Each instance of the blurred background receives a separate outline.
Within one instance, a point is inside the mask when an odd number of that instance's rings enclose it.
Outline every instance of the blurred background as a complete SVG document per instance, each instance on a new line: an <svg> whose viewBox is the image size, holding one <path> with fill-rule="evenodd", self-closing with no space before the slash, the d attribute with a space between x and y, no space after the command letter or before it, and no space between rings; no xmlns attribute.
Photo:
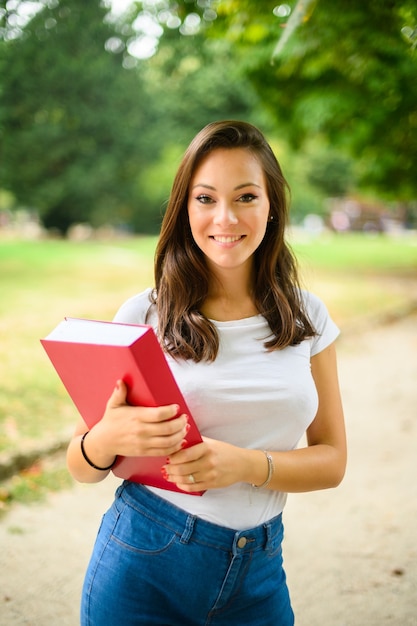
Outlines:
<svg viewBox="0 0 417 626"><path fill-rule="evenodd" d="M276 0L102 0L0 0L0 511L6 521L15 503L38 503L73 485L65 468L64 451L78 415L39 343L65 316L111 320L124 299L153 284L153 256L159 227L174 175L187 144L205 124L218 119L244 119L262 129L278 157L291 188L291 222L287 237L297 256L304 285L322 297L342 331L340 362L350 445L349 473L337 495L339 526L325 494L301 500L287 512L291 521L309 520L292 542L296 604L305 601L308 626L414 624L416 570L415 537L415 423L417 359L417 6L414 0L290 0L282 5ZM55 579L57 604L68 617L33 618L32 624L76 623L60 594L69 581L50 571L55 562L45 562L45 544L55 540L61 554L60 536L52 537L52 525L61 530L66 520L51 523L38 548L32 542L22 554L16 585L3 593L9 609L5 623L27 624L29 605L20 576L25 568L28 590L36 579L43 590ZM356 532L357 553L340 554L328 547L335 563L329 568L325 557L310 573L298 551L315 545L322 528L321 549L336 524L341 533L339 544L344 545L346 520L354 519L362 532ZM327 576L337 613L341 594L345 605L354 598L361 609L332 621L308 619L309 611L322 610L320 576ZM11 529L5 524L4 587L14 579L8 575L26 531L19 517ZM362 572L359 581L345 582L343 567ZM77 613L78 587L67 603ZM32 529L34 512L27 515L27 528ZM374 577L376 558L385 558ZM381 481L380 460L386 473L386 482ZM391 542L402 536L401 550ZM30 554L37 565L28 566ZM384 487L384 499L376 487Z"/></svg>
<svg viewBox="0 0 417 626"><path fill-rule="evenodd" d="M240 118L260 126L272 144L292 188L292 222L307 228L383 232L415 228L417 221L416 164L417 150L416 11L415 1L303 0L279 4L275 1L215 0L147 0L143 2L84 0L8 0L0 5L0 228L18 227L49 236L87 236L92 228L108 228L130 233L157 233L173 176L185 146L199 129L215 119Z"/></svg>
<svg viewBox="0 0 417 626"><path fill-rule="evenodd" d="M70 480L61 464L55 476L38 460L44 451L64 448L77 415L38 342L66 315L110 320L124 299L152 284L154 249L163 211L180 158L189 141L205 124L216 119L241 118L260 126L273 147L291 186L291 224L287 236L298 257L305 285L323 297L342 331L371 327L415 313L417 305L417 80L417 9L414 1L302 0L289 2L230 0L147 0L142 2L85 0L9 1L0 3L0 482L0 506L6 508L13 499L36 499L51 486Z"/></svg>

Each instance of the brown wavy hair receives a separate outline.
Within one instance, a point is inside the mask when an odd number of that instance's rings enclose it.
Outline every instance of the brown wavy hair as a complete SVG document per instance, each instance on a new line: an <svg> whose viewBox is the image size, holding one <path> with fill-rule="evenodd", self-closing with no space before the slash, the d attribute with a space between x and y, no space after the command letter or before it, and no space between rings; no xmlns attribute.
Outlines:
<svg viewBox="0 0 417 626"><path fill-rule="evenodd" d="M315 335L315 331L303 307L300 292L296 261L284 237L288 219L288 186L275 155L262 133L253 125L240 121L219 121L207 125L193 139L184 155L174 180L166 211L163 220L155 255L155 287L150 298L158 313L158 334L165 350L175 358L214 361L219 349L219 337L214 324L202 314L200 310L208 294L210 274L203 254L193 240L188 217L188 201L190 181L203 158L218 148L226 149L247 148L258 160L264 171L272 219L268 224L264 238L254 255L254 272L253 299L259 313L265 317L271 330L270 336L266 338L264 345L267 350L275 350L298 344L308 337Z"/></svg>

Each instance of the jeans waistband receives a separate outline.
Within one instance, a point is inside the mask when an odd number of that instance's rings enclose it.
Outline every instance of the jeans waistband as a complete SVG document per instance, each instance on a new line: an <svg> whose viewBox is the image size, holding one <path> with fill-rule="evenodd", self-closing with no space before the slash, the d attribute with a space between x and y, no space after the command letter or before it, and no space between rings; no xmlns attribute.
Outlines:
<svg viewBox="0 0 417 626"><path fill-rule="evenodd" d="M246 530L235 530L209 522L187 512L155 494L140 484L126 481L117 489L116 496L150 520L168 528L179 536L182 543L193 541L222 550L236 554L258 550L275 551L282 542L283 536L282 513L263 524Z"/></svg>

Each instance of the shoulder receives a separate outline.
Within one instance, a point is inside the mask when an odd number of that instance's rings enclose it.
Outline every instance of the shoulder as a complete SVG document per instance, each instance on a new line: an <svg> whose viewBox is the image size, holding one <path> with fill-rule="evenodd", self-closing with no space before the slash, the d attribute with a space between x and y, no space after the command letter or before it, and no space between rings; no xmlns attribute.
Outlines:
<svg viewBox="0 0 417 626"><path fill-rule="evenodd" d="M301 297L305 311L318 334L311 339L311 355L316 354L323 350L335 340L341 332L330 315L326 305L318 296L305 290L301 290Z"/></svg>
<svg viewBox="0 0 417 626"><path fill-rule="evenodd" d="M321 318L329 315L327 308L323 300L313 293L305 290L300 291L301 298L305 311L309 316L312 322L318 321Z"/></svg>
<svg viewBox="0 0 417 626"><path fill-rule="evenodd" d="M133 296L123 303L117 312L113 320L115 322L131 324L144 324L145 322L148 311L151 305L151 299L152 289L149 288L144 291Z"/></svg>

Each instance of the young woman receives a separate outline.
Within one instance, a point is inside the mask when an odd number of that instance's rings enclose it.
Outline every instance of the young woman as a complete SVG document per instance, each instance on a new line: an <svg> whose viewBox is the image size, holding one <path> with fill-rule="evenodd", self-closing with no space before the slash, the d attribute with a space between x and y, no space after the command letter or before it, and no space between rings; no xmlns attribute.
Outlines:
<svg viewBox="0 0 417 626"><path fill-rule="evenodd" d="M68 465L73 477L82 482L99 482L107 475L116 456L165 456L166 462L160 470L166 481L177 485L183 492L152 488L126 481L117 490L114 504L104 516L84 584L81 614L82 626L156 625L161 626L234 625L291 626L294 622L282 561L282 513L288 492L304 492L337 486L345 473L346 444L334 345L338 330L320 299L299 288L295 261L284 239L287 220L286 182L273 152L258 128L240 121L212 122L193 139L180 164L163 222L155 259L155 287L133 297L121 307L114 321L153 325L189 408L203 436L203 443L186 448L187 415L177 415L176 405L153 408L127 406L125 384L118 380L101 421L89 431L81 420L68 449ZM307 447L296 447L306 431ZM188 495L196 491L206 491L201 497Z"/></svg>

